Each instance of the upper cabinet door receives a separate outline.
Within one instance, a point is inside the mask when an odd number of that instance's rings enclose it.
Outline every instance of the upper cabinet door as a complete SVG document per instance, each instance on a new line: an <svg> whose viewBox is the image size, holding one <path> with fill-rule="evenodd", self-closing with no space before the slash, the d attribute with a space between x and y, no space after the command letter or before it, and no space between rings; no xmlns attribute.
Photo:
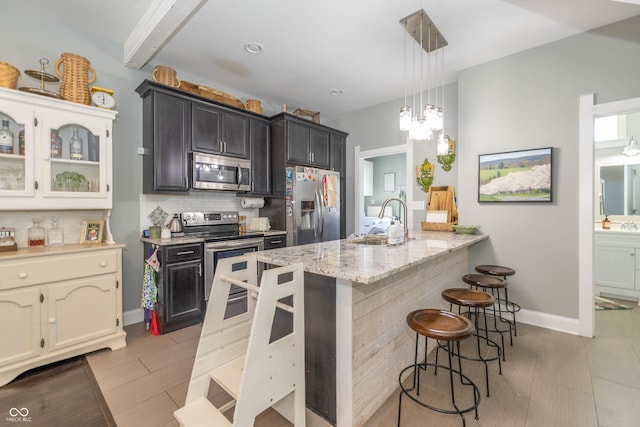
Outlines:
<svg viewBox="0 0 640 427"><path fill-rule="evenodd" d="M270 195L271 191L271 159L270 157L271 149L269 129L269 123L262 120L250 119L251 163L252 164L251 171L252 175L251 180L252 185L251 190L251 194L262 195Z"/></svg>
<svg viewBox="0 0 640 427"><path fill-rule="evenodd" d="M310 128L310 149L309 147L311 162L313 165L319 168L327 169L329 166L329 133L325 131L319 130L314 128Z"/></svg>
<svg viewBox="0 0 640 427"><path fill-rule="evenodd" d="M248 117L230 112L222 112L222 149L223 154L246 159L249 159L249 154L250 150L249 143L249 119Z"/></svg>
<svg viewBox="0 0 640 427"><path fill-rule="evenodd" d="M35 187L34 166L35 156L34 152L36 145L34 141L35 123L34 110L19 103L3 100L0 106L0 197L30 197L34 195Z"/></svg>
<svg viewBox="0 0 640 427"><path fill-rule="evenodd" d="M287 161L293 163L299 163L305 165L309 165L310 163L309 149L310 131L309 127L293 122L290 121L286 122L287 130Z"/></svg>
<svg viewBox="0 0 640 427"><path fill-rule="evenodd" d="M222 148L221 137L222 130L221 127L221 113L218 109L194 102L192 105L192 147L194 151L218 154L221 153Z"/></svg>

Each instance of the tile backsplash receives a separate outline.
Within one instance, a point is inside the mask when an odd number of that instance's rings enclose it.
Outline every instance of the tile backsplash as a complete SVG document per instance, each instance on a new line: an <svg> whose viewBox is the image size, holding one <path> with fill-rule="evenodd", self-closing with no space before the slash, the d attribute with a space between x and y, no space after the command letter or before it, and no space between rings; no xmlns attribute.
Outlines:
<svg viewBox="0 0 640 427"><path fill-rule="evenodd" d="M168 215L164 225L167 225L175 213L190 211L238 211L238 215L245 215L248 219L259 216L259 209L247 209L240 207L241 197L237 197L235 193L218 192L209 194L202 194L178 195L174 196L170 195L158 195L140 194L140 233L149 226L153 225L148 216L156 207L160 206Z"/></svg>

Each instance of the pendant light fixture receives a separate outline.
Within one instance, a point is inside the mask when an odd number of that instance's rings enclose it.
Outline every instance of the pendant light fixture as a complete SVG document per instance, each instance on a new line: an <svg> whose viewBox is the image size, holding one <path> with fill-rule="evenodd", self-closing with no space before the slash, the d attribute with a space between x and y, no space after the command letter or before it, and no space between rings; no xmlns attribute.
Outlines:
<svg viewBox="0 0 640 427"><path fill-rule="evenodd" d="M427 83L427 91L429 92L428 105L423 105L423 88L422 84L425 78L423 53L427 52L427 82L432 81L431 76L431 60L430 53L446 46L447 42L428 16L424 10L420 9L399 21L405 30L405 104L400 110L400 130L407 130L407 123L409 123L409 137L415 140L425 140L430 138L434 130L442 129L443 106L438 107L430 103L431 95L431 86ZM408 32L420 47L420 69L419 106L415 109L415 100L413 110L407 105L406 72L407 67L406 48L406 36ZM414 53L414 70L415 75L415 51ZM437 89L436 91L436 104L437 102ZM440 74L444 71L442 67ZM443 88L441 92L443 99Z"/></svg>
<svg viewBox="0 0 640 427"><path fill-rule="evenodd" d="M632 136L630 140L628 145L625 146L622 153L626 156L632 157L637 155L640 154L640 146L637 141L635 137L636 136Z"/></svg>

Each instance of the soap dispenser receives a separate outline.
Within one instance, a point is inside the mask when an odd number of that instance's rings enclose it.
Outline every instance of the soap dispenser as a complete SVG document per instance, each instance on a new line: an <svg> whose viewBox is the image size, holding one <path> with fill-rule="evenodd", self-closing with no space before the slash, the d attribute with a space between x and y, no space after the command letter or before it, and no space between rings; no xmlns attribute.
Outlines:
<svg viewBox="0 0 640 427"><path fill-rule="evenodd" d="M610 230L610 220L609 220L607 215L605 215L605 217L602 222L602 229L608 230L609 228Z"/></svg>
<svg viewBox="0 0 640 427"><path fill-rule="evenodd" d="M400 245L404 243L404 229L398 217L392 217L392 221L388 228L387 235L388 233L387 242L389 246L393 246Z"/></svg>

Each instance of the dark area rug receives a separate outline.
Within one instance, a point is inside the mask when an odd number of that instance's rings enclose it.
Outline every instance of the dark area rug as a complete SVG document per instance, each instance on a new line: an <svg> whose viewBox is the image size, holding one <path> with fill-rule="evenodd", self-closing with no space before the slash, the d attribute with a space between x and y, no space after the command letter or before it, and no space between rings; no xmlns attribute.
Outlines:
<svg viewBox="0 0 640 427"><path fill-rule="evenodd" d="M595 297L595 310L613 310L630 309L634 308L632 306L624 304L608 299L601 297Z"/></svg>
<svg viewBox="0 0 640 427"><path fill-rule="evenodd" d="M80 356L34 369L24 373L8 384L0 388L0 426L30 426L55 427L62 426L103 427L115 427L116 425L84 356Z"/></svg>

